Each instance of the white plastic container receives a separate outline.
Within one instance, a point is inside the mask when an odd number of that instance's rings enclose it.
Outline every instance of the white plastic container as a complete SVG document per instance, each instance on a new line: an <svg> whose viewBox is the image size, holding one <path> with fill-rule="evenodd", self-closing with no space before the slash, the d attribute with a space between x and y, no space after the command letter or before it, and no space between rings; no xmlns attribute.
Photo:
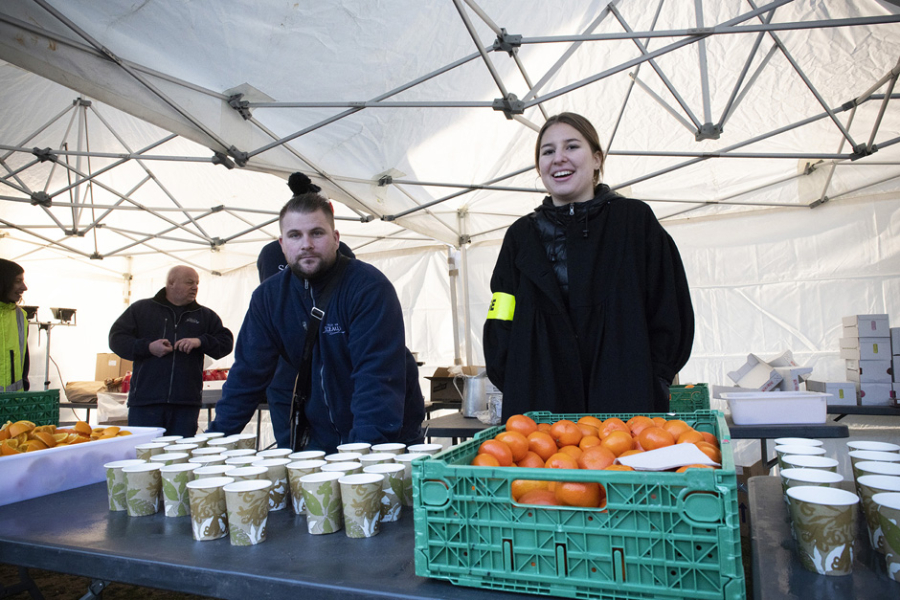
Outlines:
<svg viewBox="0 0 900 600"><path fill-rule="evenodd" d="M0 494L0 506L107 480L104 464L112 461L136 458L135 445L147 443L162 434L165 429L152 427L123 427L123 430L131 431L131 435L87 442L59 448L53 448L9 456L0 457L0 472L5 482L4 493Z"/></svg>
<svg viewBox="0 0 900 600"><path fill-rule="evenodd" d="M826 400L831 394L812 392L792 391L788 392L753 392L721 393L722 398L728 401L732 416L732 420L735 425L792 424L818 424L825 423L827 416L827 407Z"/></svg>

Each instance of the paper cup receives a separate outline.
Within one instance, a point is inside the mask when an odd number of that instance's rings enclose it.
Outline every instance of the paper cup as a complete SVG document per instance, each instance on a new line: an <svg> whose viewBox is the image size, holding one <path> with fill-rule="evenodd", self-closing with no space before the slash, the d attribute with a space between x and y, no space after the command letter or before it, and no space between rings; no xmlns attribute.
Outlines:
<svg viewBox="0 0 900 600"><path fill-rule="evenodd" d="M401 501L404 506L413 506L412 471L412 462L417 459L429 456L423 453L408 453L395 456L395 461L404 465L403 486L403 492L401 495Z"/></svg>
<svg viewBox="0 0 900 600"><path fill-rule="evenodd" d="M187 438L183 438L177 442L180 444L196 444L200 448L206 447L207 442L209 438L204 435L199 435L193 437Z"/></svg>
<svg viewBox="0 0 900 600"><path fill-rule="evenodd" d="M257 450L257 438L256 434L246 433L237 434L237 449L244 449Z"/></svg>
<svg viewBox="0 0 900 600"><path fill-rule="evenodd" d="M167 465L179 463L187 463L191 457L188 453L174 453L164 452L160 454L152 455L148 460L148 462L155 463L162 465Z"/></svg>
<svg viewBox="0 0 900 600"><path fill-rule="evenodd" d="M221 432L211 432L207 431L199 434L207 438L207 440L215 439L219 439L225 437L225 434Z"/></svg>
<svg viewBox="0 0 900 600"><path fill-rule="evenodd" d="M791 468L812 469L819 469L834 472L836 473L839 463L837 460L821 456L799 455L785 455L782 459L785 469Z"/></svg>
<svg viewBox="0 0 900 600"><path fill-rule="evenodd" d="M854 472L860 476L867 475L877 475L900 476L900 463L895 463L871 461L859 461L854 467Z"/></svg>
<svg viewBox="0 0 900 600"><path fill-rule="evenodd" d="M384 476L380 474L360 473L361 474L345 475L339 479L341 493L345 536L352 538L365 538L372 537L380 533L382 491Z"/></svg>
<svg viewBox="0 0 900 600"><path fill-rule="evenodd" d="M204 454L206 455L193 456L188 459L188 463L200 466L207 466L224 465L226 458L220 454Z"/></svg>
<svg viewBox="0 0 900 600"><path fill-rule="evenodd" d="M338 473L326 473L320 472L300 477L306 508L308 533L313 534L327 534L339 531L343 526L343 510L341 498L341 488L338 480L345 475Z"/></svg>
<svg viewBox="0 0 900 600"><path fill-rule="evenodd" d="M218 438L210 439L207 443L207 447L223 448L225 450L232 450L237 449L237 443L238 441L236 436L227 436Z"/></svg>
<svg viewBox="0 0 900 600"><path fill-rule="evenodd" d="M324 460L329 463L342 462L350 462L357 461L364 454L357 452L346 452L341 452L325 455Z"/></svg>
<svg viewBox="0 0 900 600"><path fill-rule="evenodd" d="M424 443L420 444L409 445L406 450L410 453L423 453L431 455L434 455L440 452L443 448L442 444L432 443Z"/></svg>
<svg viewBox="0 0 900 600"><path fill-rule="evenodd" d="M229 450L224 450L222 453L226 458L239 457L256 456L256 450L252 449L240 448Z"/></svg>
<svg viewBox="0 0 900 600"><path fill-rule="evenodd" d="M266 479L238 481L224 485L223 490L225 494L229 535L231 545L238 546L246 546L255 545L265 541L266 535L268 512L268 492L272 482Z"/></svg>
<svg viewBox="0 0 900 600"><path fill-rule="evenodd" d="M830 576L843 576L851 573L853 558L853 542L855 538L856 510L859 499L856 494L841 489L812 486L796 486L788 489L787 494L790 499L790 513L800 561L804 568L818 574Z"/></svg>
<svg viewBox="0 0 900 600"><path fill-rule="evenodd" d="M377 444L372 446L370 450L372 452L386 452L397 455L402 454L406 452L406 445L402 443L383 443L381 444Z"/></svg>
<svg viewBox="0 0 900 600"><path fill-rule="evenodd" d="M228 534L227 517L227 508L224 490L224 486L235 481L229 477L217 477L193 480L187 484L190 500L192 528L192 533L195 540L200 541L208 541L222 538Z"/></svg>
<svg viewBox="0 0 900 600"><path fill-rule="evenodd" d="M193 472L195 479L229 476L228 473L236 467L229 465L205 465L201 466L197 466Z"/></svg>
<svg viewBox="0 0 900 600"><path fill-rule="evenodd" d="M790 503L786 493L790 487L801 486L835 487L844 479L840 474L829 471L818 469L812 469L790 468L780 472L785 500Z"/></svg>
<svg viewBox="0 0 900 600"><path fill-rule="evenodd" d="M872 499L875 494L891 492L900 494L900 477L895 477L883 475L862 475L856 480L866 520L871 547L881 553L885 553L885 542L878 514L878 508Z"/></svg>
<svg viewBox="0 0 900 600"><path fill-rule="evenodd" d="M305 514L305 503L300 480L303 476L317 472L319 472L320 467L327 464L324 460L318 459L306 460L294 461L286 465L291 493L292 507L296 515Z"/></svg>
<svg viewBox="0 0 900 600"><path fill-rule="evenodd" d="M221 448L200 446L190 452L192 458L202 456L218 456L222 455L226 451Z"/></svg>
<svg viewBox="0 0 900 600"><path fill-rule="evenodd" d="M817 446L801 445L780 445L775 447L775 452L779 467L783 469L787 468L783 462L783 457L786 455L795 455L824 456L826 453L825 449Z"/></svg>
<svg viewBox="0 0 900 600"><path fill-rule="evenodd" d="M362 464L364 468L371 465L380 464L386 464L395 463L395 459L397 455L390 453L380 452L378 453L370 453L362 456L356 461Z"/></svg>
<svg viewBox="0 0 900 600"><path fill-rule="evenodd" d="M854 468L854 476L855 474L855 464L858 462L868 461L881 462L893 462L900 463L900 454L892 452L873 451L863 450L853 450L848 453L851 461L851 464Z"/></svg>
<svg viewBox="0 0 900 600"><path fill-rule="evenodd" d="M152 456L163 453L163 449L169 445L171 445L165 442L152 442L150 443L140 444L135 446L136 458L146 461Z"/></svg>
<svg viewBox="0 0 900 600"><path fill-rule="evenodd" d="M887 575L900 583L900 493L878 493L871 498L877 507L880 524L884 540L884 550Z"/></svg>
<svg viewBox="0 0 900 600"><path fill-rule="evenodd" d="M164 512L166 517L181 517L190 515L190 502L186 484L194 479L193 471L199 467L195 464L187 463L179 463L160 467L161 483L161 488Z"/></svg>
<svg viewBox="0 0 900 600"><path fill-rule="evenodd" d="M308 451L300 451L292 453L288 456L292 461L313 460L317 459L321 459L325 456L326 452L317 450L310 450Z"/></svg>
<svg viewBox="0 0 900 600"><path fill-rule="evenodd" d="M850 451L874 451L894 453L900 453L900 445L892 443L879 441L849 441L845 443Z"/></svg>
<svg viewBox="0 0 900 600"><path fill-rule="evenodd" d="M235 482L255 480L268 480L268 468L261 466L241 466L239 467L235 467L229 471L228 470L227 476L233 478Z"/></svg>
<svg viewBox="0 0 900 600"><path fill-rule="evenodd" d="M403 476L406 468L401 463L390 463L386 464L377 464L364 467L363 472L371 474L379 474L383 476L381 503L381 522L391 522L399 520L402 508L400 495L403 489Z"/></svg>
<svg viewBox="0 0 900 600"><path fill-rule="evenodd" d="M230 457L225 459L224 464L229 465L241 467L244 466L249 466L261 459L254 455L252 456L240 456Z"/></svg>
<svg viewBox="0 0 900 600"><path fill-rule="evenodd" d="M199 444L189 444L179 441L179 443L167 446L164 450L167 453L186 453L191 456L193 450L199 449Z"/></svg>
<svg viewBox="0 0 900 600"><path fill-rule="evenodd" d="M144 464L147 462L141 459L127 459L109 462L103 465L106 470L106 476L108 492L109 507L110 511L123 511L127 510L126 497L126 485L125 476L122 472L123 467Z"/></svg>
<svg viewBox="0 0 900 600"><path fill-rule="evenodd" d="M787 445L795 445L819 447L824 445L824 442L820 440L808 438L792 437L784 437L780 438L776 438L774 441L774 446Z"/></svg>
<svg viewBox="0 0 900 600"><path fill-rule="evenodd" d="M272 458L285 458L293 452L290 448L275 448L274 449L270 449L259 451L255 454L261 459Z"/></svg>
<svg viewBox="0 0 900 600"><path fill-rule="evenodd" d="M184 438L184 436L176 435L169 435L167 436L162 436L155 438L151 439L150 442L165 443L168 445L173 444Z"/></svg>
<svg viewBox="0 0 900 600"><path fill-rule="evenodd" d="M126 503L128 515L133 517L154 515L160 510L161 479L159 470L162 466L157 463L145 462L145 463L126 466L122 468L126 486Z"/></svg>
<svg viewBox="0 0 900 600"><path fill-rule="evenodd" d="M263 458L255 462L250 466L259 466L266 467L268 471L267 479L272 480L272 485L269 492L269 510L272 511L284 510L290 501L290 489L286 467L292 460L285 458Z"/></svg>
<svg viewBox="0 0 900 600"><path fill-rule="evenodd" d="M362 455L369 453L372 445L364 442L359 442L355 443L342 444L337 446L338 453L356 453Z"/></svg>
<svg viewBox="0 0 900 600"><path fill-rule="evenodd" d="M320 471L325 472L340 472L346 474L355 474L362 473L363 466L362 463L354 461L347 461L343 462L328 462L320 468Z"/></svg>

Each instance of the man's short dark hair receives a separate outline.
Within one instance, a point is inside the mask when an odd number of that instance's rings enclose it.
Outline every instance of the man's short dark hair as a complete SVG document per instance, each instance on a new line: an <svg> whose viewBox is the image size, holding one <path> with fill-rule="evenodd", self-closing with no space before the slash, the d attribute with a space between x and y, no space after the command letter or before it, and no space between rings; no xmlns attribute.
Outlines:
<svg viewBox="0 0 900 600"><path fill-rule="evenodd" d="M290 212L294 212L306 214L320 211L325 215L333 229L335 229L335 223L332 205L327 199L315 192L308 192L293 196L282 208L279 215L279 223L280 227L286 213Z"/></svg>
<svg viewBox="0 0 900 600"><path fill-rule="evenodd" d="M18 264L12 261L5 259L0 259L0 301L7 302L15 284L16 279L19 275L24 273L24 269Z"/></svg>

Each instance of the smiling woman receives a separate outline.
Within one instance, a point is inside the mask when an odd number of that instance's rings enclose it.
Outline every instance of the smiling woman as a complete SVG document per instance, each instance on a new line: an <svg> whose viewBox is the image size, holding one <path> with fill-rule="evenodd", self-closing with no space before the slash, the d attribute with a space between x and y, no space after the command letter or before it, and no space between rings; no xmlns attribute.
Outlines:
<svg viewBox="0 0 900 600"><path fill-rule="evenodd" d="M503 417L535 410L547 410L559 413L665 412L668 408L668 386L690 356L694 330L693 312L685 273L677 248L645 203L620 196L600 181L605 160L596 130L584 116L563 112L548 119L538 135L535 151L535 165L549 194L538 209L515 222L507 232L491 280L493 298L484 328L484 347L488 376L504 392Z"/></svg>

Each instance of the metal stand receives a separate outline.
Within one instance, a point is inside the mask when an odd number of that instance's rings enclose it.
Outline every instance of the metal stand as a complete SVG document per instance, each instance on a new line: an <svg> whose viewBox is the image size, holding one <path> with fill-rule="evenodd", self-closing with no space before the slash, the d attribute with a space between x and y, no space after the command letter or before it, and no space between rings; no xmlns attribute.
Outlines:
<svg viewBox="0 0 900 600"><path fill-rule="evenodd" d="M30 576L26 567L18 566L19 582L10 586L5 586L0 583L0 598L13 596L26 591L30 594L32 600L45 600L37 586Z"/></svg>
<svg viewBox="0 0 900 600"><path fill-rule="evenodd" d="M49 322L37 322L34 324L38 325L40 330L46 331L45 367L44 388L45 391L49 389L50 383L49 375L50 353L51 331L53 327L60 326L75 326L75 322Z"/></svg>

